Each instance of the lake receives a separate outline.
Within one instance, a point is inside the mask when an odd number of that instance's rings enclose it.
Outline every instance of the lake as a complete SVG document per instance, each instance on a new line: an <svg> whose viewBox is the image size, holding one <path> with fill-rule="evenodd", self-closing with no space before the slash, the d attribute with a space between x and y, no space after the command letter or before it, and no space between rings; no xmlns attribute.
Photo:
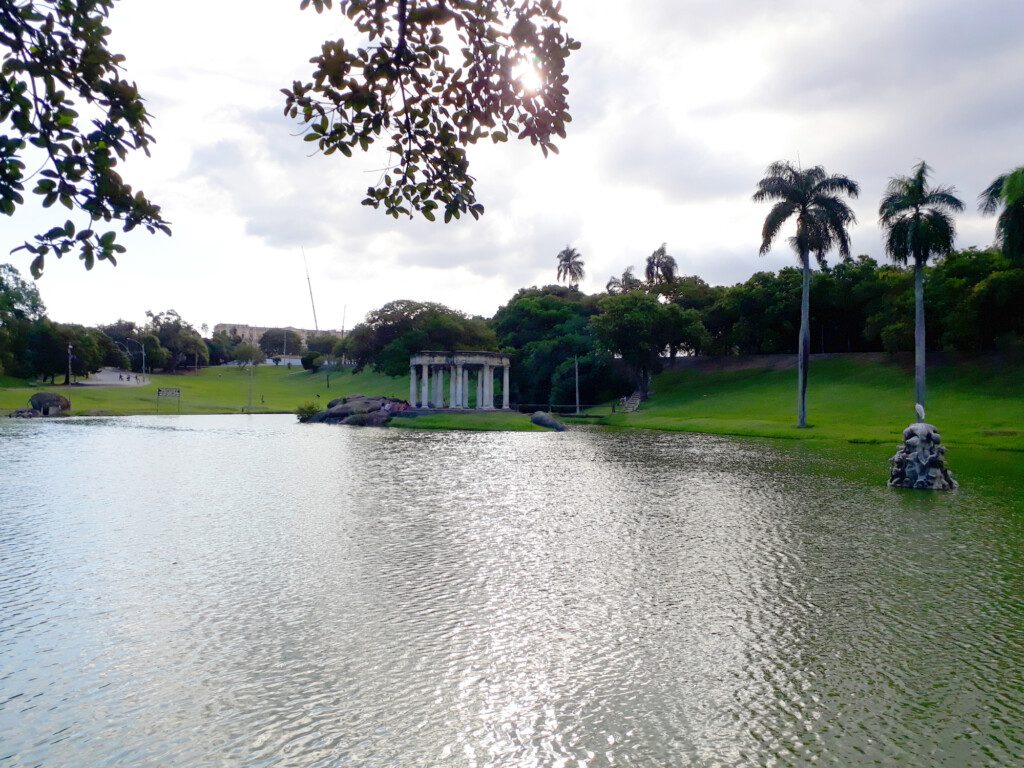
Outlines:
<svg viewBox="0 0 1024 768"><path fill-rule="evenodd" d="M964 490L943 496L888 490L884 449L876 483L864 481L863 465L879 456L879 445L818 453L793 441L757 441L693 435L579 429L559 434L422 432L297 425L293 416L201 416L0 422L0 766L655 766L812 765L1003 766L1024 757L1024 516L1012 484L962 471L990 463L950 449Z"/></svg>

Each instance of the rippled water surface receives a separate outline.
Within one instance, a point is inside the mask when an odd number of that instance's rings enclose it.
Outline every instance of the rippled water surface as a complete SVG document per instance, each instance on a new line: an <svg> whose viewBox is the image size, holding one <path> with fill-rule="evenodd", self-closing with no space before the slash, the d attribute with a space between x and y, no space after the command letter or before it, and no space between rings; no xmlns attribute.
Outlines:
<svg viewBox="0 0 1024 768"><path fill-rule="evenodd" d="M0 423L0 766L308 766L1013 765L1024 756L1024 515L992 494L902 494L815 468L786 445L711 437L649 433L469 434L299 426L292 416L98 419Z"/></svg>

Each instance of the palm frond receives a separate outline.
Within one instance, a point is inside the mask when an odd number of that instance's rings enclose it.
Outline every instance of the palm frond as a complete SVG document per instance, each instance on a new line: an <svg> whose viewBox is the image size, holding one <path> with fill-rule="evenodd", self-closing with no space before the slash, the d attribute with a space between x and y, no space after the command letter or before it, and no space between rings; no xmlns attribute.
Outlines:
<svg viewBox="0 0 1024 768"><path fill-rule="evenodd" d="M763 256L769 252L773 242L786 221L800 209L794 201L782 200L773 206L765 220L762 230L762 242L759 253Z"/></svg>
<svg viewBox="0 0 1024 768"><path fill-rule="evenodd" d="M904 216L890 221L887 226L885 246L886 252L895 263L906 264L911 258L913 254L911 232L913 228L913 219L909 216Z"/></svg>
<svg viewBox="0 0 1024 768"><path fill-rule="evenodd" d="M760 202L775 200L791 199L799 196L799 188L800 174L790 161L776 161L768 166L762 179L758 182L757 189L752 197L753 201Z"/></svg>
<svg viewBox="0 0 1024 768"><path fill-rule="evenodd" d="M923 220L927 228L926 235L926 243L928 247L922 251L925 259L932 254L947 254L953 249L956 235L955 223L951 215L940 209L934 208L924 212Z"/></svg>
<svg viewBox="0 0 1024 768"><path fill-rule="evenodd" d="M954 187L939 187L928 192L924 196L922 205L932 208L939 209L946 208L954 212L962 212L965 207L963 202L956 196Z"/></svg>
<svg viewBox="0 0 1024 768"><path fill-rule="evenodd" d="M1006 207L997 220L997 240L1007 258L1016 263L1024 263L1024 200Z"/></svg>
<svg viewBox="0 0 1024 768"><path fill-rule="evenodd" d="M824 178L815 185L815 192L818 194L844 194L852 198L858 198L860 189L859 184L846 176L833 174Z"/></svg>
<svg viewBox="0 0 1024 768"><path fill-rule="evenodd" d="M994 214L1003 203L1002 194L1003 187L1009 175L1010 174L1002 174L995 179L979 196L979 212L989 215Z"/></svg>
<svg viewBox="0 0 1024 768"><path fill-rule="evenodd" d="M907 212L915 209L915 203L905 186L893 183L899 180L893 178L890 182L886 193L881 200L879 208L879 215L880 221L884 226L900 217Z"/></svg>

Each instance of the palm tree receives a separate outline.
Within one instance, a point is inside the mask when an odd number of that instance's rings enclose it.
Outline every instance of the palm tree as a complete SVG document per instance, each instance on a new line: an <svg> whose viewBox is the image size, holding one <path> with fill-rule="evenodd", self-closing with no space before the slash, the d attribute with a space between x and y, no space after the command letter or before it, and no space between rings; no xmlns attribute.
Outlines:
<svg viewBox="0 0 1024 768"><path fill-rule="evenodd" d="M779 161L769 165L753 196L755 202L776 201L765 220L762 231L761 256L767 254L785 222L796 215L796 235L789 240L798 255L803 272L800 332L798 350L798 427L806 427L806 396L810 346L809 320L810 254L814 253L819 263L823 265L825 254L835 246L843 257L850 255L848 227L856 221L854 213L841 196L858 197L860 185L845 176L828 174L820 165L804 170L788 161Z"/></svg>
<svg viewBox="0 0 1024 768"><path fill-rule="evenodd" d="M955 225L951 214L962 211L965 205L957 198L953 187L930 187L927 181L931 168L922 160L913 170L911 175L891 178L879 208L880 223L887 232L885 245L887 253L896 263L905 264L912 258L914 262L915 290L915 402L923 408L925 401L925 341L924 268L930 255L950 253L955 239Z"/></svg>
<svg viewBox="0 0 1024 768"><path fill-rule="evenodd" d="M992 215L1002 206L996 225L996 241L1007 258L1015 262L1024 262L1024 165L1009 173L998 176L980 197L979 206L982 213Z"/></svg>
<svg viewBox="0 0 1024 768"><path fill-rule="evenodd" d="M677 265L675 259L667 254L665 242L647 258L645 273L646 280L649 285L662 284L669 284L674 281L677 270Z"/></svg>
<svg viewBox="0 0 1024 768"><path fill-rule="evenodd" d="M558 262L557 275L558 281L563 281L567 279L574 288L584 278L584 263L578 251L574 248L567 245L557 256Z"/></svg>
<svg viewBox="0 0 1024 768"><path fill-rule="evenodd" d="M635 277L633 273L633 267L631 266L626 268L621 277L611 277L606 285L606 291L611 294L619 294L634 291L641 289L643 285L642 281Z"/></svg>

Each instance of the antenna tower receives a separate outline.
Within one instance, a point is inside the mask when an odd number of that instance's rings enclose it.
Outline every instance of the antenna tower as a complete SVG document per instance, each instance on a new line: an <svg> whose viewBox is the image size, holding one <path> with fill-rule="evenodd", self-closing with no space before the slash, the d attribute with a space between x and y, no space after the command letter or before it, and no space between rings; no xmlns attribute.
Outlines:
<svg viewBox="0 0 1024 768"><path fill-rule="evenodd" d="M318 324L315 306L308 267L308 263L303 246L302 251L306 274L314 321L314 327L317 332L319 332Z"/></svg>

